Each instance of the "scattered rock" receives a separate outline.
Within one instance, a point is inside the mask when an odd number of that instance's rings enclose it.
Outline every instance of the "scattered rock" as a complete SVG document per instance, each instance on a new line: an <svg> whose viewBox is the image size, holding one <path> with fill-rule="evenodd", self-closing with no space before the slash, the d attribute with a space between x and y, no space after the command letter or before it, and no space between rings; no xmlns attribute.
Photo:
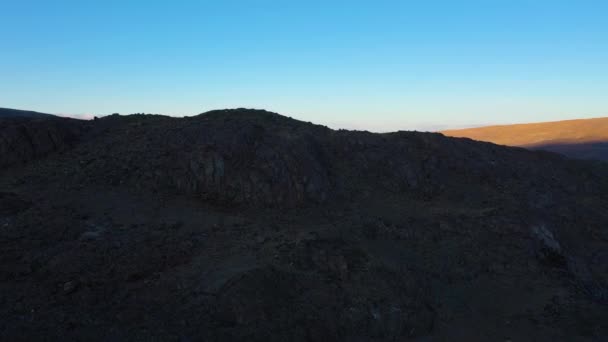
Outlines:
<svg viewBox="0 0 608 342"><path fill-rule="evenodd" d="M75 281L69 281L63 284L63 292L66 294L70 294L76 291L78 287L78 283Z"/></svg>
<svg viewBox="0 0 608 342"><path fill-rule="evenodd" d="M102 234L98 231L86 231L88 232L84 232L81 236L80 239L84 241L90 241L97 240L101 235Z"/></svg>
<svg viewBox="0 0 608 342"><path fill-rule="evenodd" d="M552 233L544 224L540 224L533 227L532 231L540 246L538 250L538 255L541 260L546 263L558 266L566 266L566 259L563 254L561 246Z"/></svg>

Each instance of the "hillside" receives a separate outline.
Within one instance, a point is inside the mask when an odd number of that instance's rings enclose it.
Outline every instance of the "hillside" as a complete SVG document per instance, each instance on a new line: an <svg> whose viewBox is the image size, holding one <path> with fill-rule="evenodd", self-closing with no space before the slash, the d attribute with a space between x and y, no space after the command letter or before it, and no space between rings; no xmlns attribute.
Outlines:
<svg viewBox="0 0 608 342"><path fill-rule="evenodd" d="M487 141L502 145L526 147L532 149L540 149L560 153L573 158L608 160L608 118L596 118L594 119L585 119L523 124L492 126L464 129L442 131L446 136L459 137L465 137L480 141Z"/></svg>
<svg viewBox="0 0 608 342"><path fill-rule="evenodd" d="M4 108L0 108L0 119L3 118L46 118L53 117L53 115L49 114L41 113L33 111L20 110L14 109Z"/></svg>
<svg viewBox="0 0 608 342"><path fill-rule="evenodd" d="M90 124L86 122L73 119L50 116L25 116L12 116L4 117L0 116L0 167L4 167L33 160L47 155L54 152L64 151L75 145L82 138Z"/></svg>
<svg viewBox="0 0 608 342"><path fill-rule="evenodd" d="M0 136L12 137L9 146L34 145L52 130L55 149L3 149L0 187L0 340L39 340L318 341L483 340L564 340L593 341L608 336L608 211L608 166L604 163L568 159L554 154L448 137L435 133L401 132L381 134L331 129L262 110L217 110L186 119L154 115L109 116L93 121L63 120L0 120Z"/></svg>

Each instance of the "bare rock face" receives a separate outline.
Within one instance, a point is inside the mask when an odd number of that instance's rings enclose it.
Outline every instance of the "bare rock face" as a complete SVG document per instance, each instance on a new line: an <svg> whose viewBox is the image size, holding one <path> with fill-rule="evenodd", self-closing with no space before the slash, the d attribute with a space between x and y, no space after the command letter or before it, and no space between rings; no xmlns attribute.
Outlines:
<svg viewBox="0 0 608 342"><path fill-rule="evenodd" d="M303 129L300 122L263 111L232 110L212 112L191 118L177 119L162 117L143 117L137 120L118 117L99 120L102 125L107 125L106 131L94 144L83 146L79 149L84 166L79 176L98 181L102 179L114 184L130 184L136 187L170 191L220 203L289 206L305 203L318 203L324 201L330 189L330 182L327 157L316 139L309 130L329 133L328 129L310 124Z"/></svg>
<svg viewBox="0 0 608 342"><path fill-rule="evenodd" d="M84 122L80 122L76 120L49 116L41 118L10 118L0 119L0 167L4 167L25 162L39 158L58 151L64 151L76 144L83 134Z"/></svg>
<svg viewBox="0 0 608 342"><path fill-rule="evenodd" d="M540 245L538 249L539 258L545 262L556 264L560 265L565 263L565 259L563 253L563 251L559 243L555 238L553 234L546 226L542 225L538 225L533 227L532 228L532 233L537 239Z"/></svg>
<svg viewBox="0 0 608 342"><path fill-rule="evenodd" d="M194 131L192 126L185 127L184 136L193 141L196 147L182 158L175 169L167 170L167 177L180 192L197 194L206 199L234 203L255 203L267 205L290 205L307 202L320 202L324 200L329 189L329 176L325 156L315 140L287 126L270 127L252 120L243 120L243 124L235 130L232 121L239 122L238 118L227 117L214 120L213 114L205 114L211 117L192 122L193 126L198 124L200 131ZM268 116L268 120L283 120L268 114L262 114Z"/></svg>

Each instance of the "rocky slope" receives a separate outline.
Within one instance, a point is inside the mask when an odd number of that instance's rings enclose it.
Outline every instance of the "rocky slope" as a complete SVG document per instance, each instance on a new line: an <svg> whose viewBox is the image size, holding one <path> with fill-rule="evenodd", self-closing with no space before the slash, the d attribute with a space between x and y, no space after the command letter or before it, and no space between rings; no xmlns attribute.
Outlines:
<svg viewBox="0 0 608 342"><path fill-rule="evenodd" d="M87 123L71 119L54 117L44 118L14 117L9 117L5 118L0 116L0 167L5 167L29 161L43 157L51 153L64 151L75 145L87 131Z"/></svg>
<svg viewBox="0 0 608 342"><path fill-rule="evenodd" d="M295 341L485 340L597 340L607 337L608 271L608 167L602 163L569 160L558 155L446 137L440 134L405 132L382 134L334 130L263 111L241 109L216 111L189 118L144 115L112 116L93 121L48 121L47 125L72 134L63 148L6 160L0 178L0 304L0 337L11 340L54 339L115 340ZM40 122L22 123L26 130L39 130Z"/></svg>
<svg viewBox="0 0 608 342"><path fill-rule="evenodd" d="M562 121L481 127L475 128L442 131L446 136L461 137L467 137L475 140L492 142L497 144L524 147L532 149L552 151L574 158L585 159L595 159L608 161L608 118L597 118L593 119L566 120Z"/></svg>
<svg viewBox="0 0 608 342"><path fill-rule="evenodd" d="M48 118L55 117L51 114L41 113L39 112L22 110L6 108L0 108L0 119L11 118Z"/></svg>

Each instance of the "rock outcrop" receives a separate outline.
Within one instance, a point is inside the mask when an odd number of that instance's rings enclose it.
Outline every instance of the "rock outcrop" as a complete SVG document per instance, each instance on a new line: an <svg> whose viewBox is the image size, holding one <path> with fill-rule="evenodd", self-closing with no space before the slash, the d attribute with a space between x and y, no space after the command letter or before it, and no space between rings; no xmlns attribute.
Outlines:
<svg viewBox="0 0 608 342"><path fill-rule="evenodd" d="M84 133L86 123L73 119L59 118L51 116L47 118L32 118L26 117L4 118L0 117L0 167L5 167L26 162L46 156L51 153L67 150L75 145L82 137Z"/></svg>

